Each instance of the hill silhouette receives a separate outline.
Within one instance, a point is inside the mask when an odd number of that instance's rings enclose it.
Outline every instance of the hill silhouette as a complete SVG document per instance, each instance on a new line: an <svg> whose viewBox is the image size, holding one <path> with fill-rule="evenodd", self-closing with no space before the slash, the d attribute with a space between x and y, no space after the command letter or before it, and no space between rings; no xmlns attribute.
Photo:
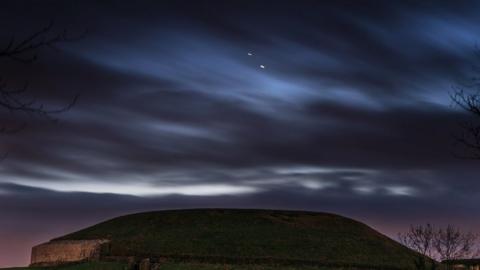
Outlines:
<svg viewBox="0 0 480 270"><path fill-rule="evenodd" d="M181 262L190 261L213 263L254 263L262 263L302 265L388 269L402 269L413 268L413 262L418 254L360 222L334 214L296 211L224 209L194 209L190 210L174 210L140 213L118 217L53 240L70 240L111 239L110 245L103 252L105 256L162 257Z"/></svg>

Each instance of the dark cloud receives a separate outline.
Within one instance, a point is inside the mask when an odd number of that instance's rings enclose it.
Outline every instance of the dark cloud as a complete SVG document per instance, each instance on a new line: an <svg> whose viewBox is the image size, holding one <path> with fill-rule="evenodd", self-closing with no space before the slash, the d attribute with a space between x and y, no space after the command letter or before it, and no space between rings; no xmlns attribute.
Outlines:
<svg viewBox="0 0 480 270"><path fill-rule="evenodd" d="M55 19L55 31L67 28L72 36L88 29L86 38L60 45L58 50L41 50L38 62L27 65L6 61L0 62L0 74L13 89L29 82L29 95L52 108L62 107L79 93L81 98L71 110L58 116L58 124L40 117L0 112L0 119L9 126L27 121L28 127L18 134L1 136L0 147L10 154L0 165L0 238L18 239L16 248L0 246L0 265L26 264L31 245L116 215L152 209L213 207L281 208L336 212L359 219L392 236L409 224L426 221L441 223L456 220L460 226L471 228L479 223L472 217L480 189L476 176L478 169L476 162L455 158L452 135L467 115L452 106L449 96L451 86L471 70L478 33L478 3L336 1L329 3L314 1L289 2L277 1L136 1L106 1L66 3L62 1L16 1L5 4L1 11L0 46L8 41L12 32L18 39Z"/></svg>

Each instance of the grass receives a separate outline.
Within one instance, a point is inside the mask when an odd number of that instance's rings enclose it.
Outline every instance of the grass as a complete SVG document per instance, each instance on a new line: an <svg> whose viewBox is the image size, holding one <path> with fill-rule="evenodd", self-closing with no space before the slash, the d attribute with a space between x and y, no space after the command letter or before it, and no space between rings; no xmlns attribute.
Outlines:
<svg viewBox="0 0 480 270"><path fill-rule="evenodd" d="M283 267L263 265L240 265L218 264L189 263L178 263L168 262L162 264L158 270L331 270L331 268L307 266L298 267L288 266ZM102 262L88 262L90 263L73 264L73 265L54 267L34 267L30 268L26 267L10 268L3 268L0 270L125 270L127 269L125 264Z"/></svg>
<svg viewBox="0 0 480 270"><path fill-rule="evenodd" d="M255 265L240 265L218 264L210 264L188 263L165 263L167 264L162 264L159 270L301 270L330 270L333 268L306 266L297 267L293 266L281 266Z"/></svg>
<svg viewBox="0 0 480 270"><path fill-rule="evenodd" d="M226 263L230 265L247 263L262 264L279 261L286 267L294 265L321 265L333 267L364 267L382 269L400 269L413 268L413 261L417 254L360 222L333 214L289 211L254 210L197 209L191 210L161 211L135 214L116 218L65 236L58 239L95 239L104 238L111 239L111 243L104 252L105 255L118 256L170 257L177 258L175 262Z"/></svg>
<svg viewBox="0 0 480 270"><path fill-rule="evenodd" d="M25 267L7 268L3 268L0 270L128 270L126 264L119 263L115 262L88 262L86 263L76 264L72 264L63 266L53 267Z"/></svg>

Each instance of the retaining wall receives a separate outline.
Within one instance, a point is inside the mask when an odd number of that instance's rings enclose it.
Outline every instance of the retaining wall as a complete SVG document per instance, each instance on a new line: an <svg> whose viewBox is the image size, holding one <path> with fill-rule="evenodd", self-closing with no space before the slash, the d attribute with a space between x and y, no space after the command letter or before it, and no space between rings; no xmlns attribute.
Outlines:
<svg viewBox="0 0 480 270"><path fill-rule="evenodd" d="M110 241L102 239L98 239L96 240L64 240L52 241L35 246L32 248L31 261L31 265L36 266L50 266L81 261L98 260L100 256L101 245Z"/></svg>

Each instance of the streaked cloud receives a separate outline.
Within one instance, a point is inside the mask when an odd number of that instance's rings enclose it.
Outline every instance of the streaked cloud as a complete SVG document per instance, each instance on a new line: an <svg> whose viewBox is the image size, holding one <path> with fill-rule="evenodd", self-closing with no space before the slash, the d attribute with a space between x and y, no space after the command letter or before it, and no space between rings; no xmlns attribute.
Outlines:
<svg viewBox="0 0 480 270"><path fill-rule="evenodd" d="M20 36L54 18L59 31L65 27L74 32L90 29L88 36L80 41L61 45L59 51L42 50L36 63L26 66L10 62L0 62L0 73L13 87L29 82L33 96L51 106L61 106L79 92L81 98L72 110L59 116L58 124L0 111L0 121L30 123L24 132L0 138L0 150L9 152L8 158L0 163L0 233L29 235L25 242L39 241L117 214L161 208L204 207L249 207L301 209L336 212L364 220L394 235L403 220L441 222L444 215L455 216L459 223L479 223L470 217L479 199L478 163L452 157L452 135L466 114L452 107L448 94L453 83L471 70L477 38L480 34L477 1L463 1L458 3L341 1L252 2L211 0L186 4L181 1L144 1L112 3L94 1L62 2L17 1L5 3L0 12L0 40L8 40L12 32ZM0 261L15 264L26 258L3 258L5 247L0 244ZM61 225L54 229L41 221L40 213ZM35 230L44 230L41 238L32 237Z"/></svg>

